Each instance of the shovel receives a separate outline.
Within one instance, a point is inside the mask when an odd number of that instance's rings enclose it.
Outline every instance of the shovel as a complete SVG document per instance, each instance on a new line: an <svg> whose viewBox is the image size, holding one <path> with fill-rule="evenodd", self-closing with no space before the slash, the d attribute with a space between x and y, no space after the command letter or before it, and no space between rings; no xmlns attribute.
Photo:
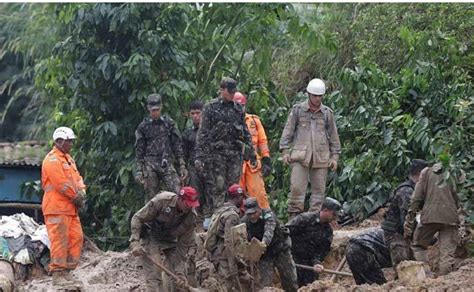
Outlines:
<svg viewBox="0 0 474 292"><path fill-rule="evenodd" d="M161 263L156 261L149 256L148 255L144 255L144 257L145 257L156 266L166 273L168 275L176 282L181 279L172 272ZM188 284L185 284L183 288L184 288L189 291L194 292L202 292L207 291L202 289L192 287Z"/></svg>
<svg viewBox="0 0 474 292"><path fill-rule="evenodd" d="M338 271L336 271L328 269L323 269L322 273L327 273L342 276L348 277L352 277L354 276L350 273ZM317 273L312 266L308 266L299 264L295 264L296 267L301 269L310 270L316 273Z"/></svg>

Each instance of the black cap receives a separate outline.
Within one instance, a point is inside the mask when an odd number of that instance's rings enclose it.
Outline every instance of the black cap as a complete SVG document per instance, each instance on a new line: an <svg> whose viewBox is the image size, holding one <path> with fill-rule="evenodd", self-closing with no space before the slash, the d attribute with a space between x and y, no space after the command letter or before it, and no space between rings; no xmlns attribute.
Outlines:
<svg viewBox="0 0 474 292"><path fill-rule="evenodd" d="M245 209L245 214L252 214L256 212L260 209L257 199L253 197L248 197L250 198L245 199L244 205Z"/></svg>
<svg viewBox="0 0 474 292"><path fill-rule="evenodd" d="M225 77L221 80L220 84L220 88L226 88L229 92L233 93L236 91L237 81L229 77Z"/></svg>
<svg viewBox="0 0 474 292"><path fill-rule="evenodd" d="M328 197L326 197L325 200L322 205L321 210L324 209L328 209L334 211L338 214L339 214L339 212L342 208L342 206L338 200Z"/></svg>
<svg viewBox="0 0 474 292"><path fill-rule="evenodd" d="M421 159L413 159L411 162L410 169L409 173L412 175L416 175L420 173L423 169L429 166L429 162Z"/></svg>

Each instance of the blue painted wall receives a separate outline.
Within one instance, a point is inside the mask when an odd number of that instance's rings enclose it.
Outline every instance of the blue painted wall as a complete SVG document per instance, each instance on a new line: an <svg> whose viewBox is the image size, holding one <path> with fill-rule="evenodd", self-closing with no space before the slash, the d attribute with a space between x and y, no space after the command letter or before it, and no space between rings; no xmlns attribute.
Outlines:
<svg viewBox="0 0 474 292"><path fill-rule="evenodd" d="M40 180L40 175L41 173L40 168L34 168L30 169L24 168L0 168L0 202L16 202L31 203L29 202L40 203L42 199L36 195L35 195L30 198L26 196L21 194L21 187L24 183L29 181Z"/></svg>

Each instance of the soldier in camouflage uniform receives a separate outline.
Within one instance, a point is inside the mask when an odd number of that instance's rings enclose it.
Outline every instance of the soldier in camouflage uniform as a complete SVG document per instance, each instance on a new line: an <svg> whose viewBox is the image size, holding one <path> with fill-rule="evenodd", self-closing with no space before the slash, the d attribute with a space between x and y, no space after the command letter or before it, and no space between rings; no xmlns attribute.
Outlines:
<svg viewBox="0 0 474 292"><path fill-rule="evenodd" d="M164 257L164 265L181 278L182 280L177 284L182 286L186 281L185 274L185 266L186 256L189 250L195 246L195 227L197 214L195 208L199 206L198 195L197 191L191 187L184 187L180 190L179 195L165 191L158 194L133 216L131 223L131 227L130 248L135 256L140 256L145 275L147 291L164 291L164 287L161 273L148 258L149 257L158 262L162 262L162 254ZM175 291L176 287L174 283L169 282L166 291Z"/></svg>
<svg viewBox="0 0 474 292"><path fill-rule="evenodd" d="M351 270L356 283L357 285L366 284L371 284L375 283L380 285L386 283L387 281L381 268L387 268L392 266L391 263L390 252L387 244L384 239L384 231L380 227L354 237L350 239L346 249L346 256L347 262Z"/></svg>
<svg viewBox="0 0 474 292"><path fill-rule="evenodd" d="M295 264L290 251L291 245L291 241L288 230L285 226L281 226L274 213L269 209L261 209L256 198L250 197L245 200L245 215L241 221L247 225L248 239L250 240L254 237L262 242L266 247L266 251L262 256L258 265L261 283L263 287L272 287L274 268L276 266L280 276L282 288L286 291L297 291L298 289L296 269Z"/></svg>
<svg viewBox="0 0 474 292"><path fill-rule="evenodd" d="M239 182L241 173L242 159L243 152L245 152L245 160L249 160L256 166L256 159L250 135L244 120L245 113L241 105L233 101L233 97L236 90L236 81L230 78L224 78L220 84L220 97L212 100L205 105L202 113L201 122L197 135L196 144L196 154L195 167L198 172L202 172L206 169L206 189L210 196L208 196L211 213L218 208L223 205L226 187Z"/></svg>
<svg viewBox="0 0 474 292"><path fill-rule="evenodd" d="M244 196L244 191L239 185L235 184L227 190L227 197L228 201L213 214L207 235L205 246L209 253L210 260L213 264L218 275L222 278L226 285L228 291L241 291L242 289L239 280L238 260L231 249L232 244L231 231L231 227L238 225L240 222L240 209Z"/></svg>
<svg viewBox="0 0 474 292"><path fill-rule="evenodd" d="M147 99L147 107L149 111L149 116L142 121L135 131L136 141L135 145L137 169L136 180L140 183L144 185L146 193L146 203L159 192L160 188L159 183L162 182L165 190L178 193L180 186L180 180L173 164L175 161L179 163L179 173L182 180L186 178L187 174L186 166L183 157L183 152L180 138L176 127L173 120L166 116L161 116L162 100L161 95L155 94L151 94Z"/></svg>
<svg viewBox="0 0 474 292"><path fill-rule="evenodd" d="M208 193L205 189L205 177L203 172L198 172L193 165L196 158L196 152L195 150L197 133L200 125L202 109L203 109L203 102L196 100L189 105L189 115L191 118L193 125L182 132L182 138L184 157L187 164L189 185L195 188L200 194L200 204L199 213L204 219L203 226L204 230L207 230L210 220L211 215L209 210Z"/></svg>
<svg viewBox="0 0 474 292"><path fill-rule="evenodd" d="M320 212L306 212L298 215L289 221L286 225L289 228L292 245L291 250L295 263L309 266L313 266L316 272L322 272L323 268L322 263L327 254L329 253L333 237L333 231L330 223L336 220L339 212L343 206L337 200L326 197ZM298 282L299 288L313 282L319 278L315 272L303 269L297 269Z"/></svg>
<svg viewBox="0 0 474 292"><path fill-rule="evenodd" d="M420 173L424 168L428 166L428 162L420 159L414 159L411 163L408 180L407 180L401 184L394 190L393 195L390 199L388 209L384 216L384 219L381 226L384 231L385 241L389 245L392 263L395 268L402 261L412 259L409 240L404 238L403 227L410 203L410 199L414 190L416 183L419 181Z"/></svg>

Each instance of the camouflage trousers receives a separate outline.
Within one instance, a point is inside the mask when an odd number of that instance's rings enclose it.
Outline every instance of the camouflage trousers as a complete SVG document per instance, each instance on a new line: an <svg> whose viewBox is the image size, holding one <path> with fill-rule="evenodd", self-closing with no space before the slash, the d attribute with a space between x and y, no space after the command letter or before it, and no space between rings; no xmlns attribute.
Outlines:
<svg viewBox="0 0 474 292"><path fill-rule="evenodd" d="M231 185L239 182L241 174L242 164L242 155L228 155L214 154L213 156L206 159L206 163L205 172L206 170L205 179L206 183L205 187L209 195L208 198L209 207L211 215L225 203L225 195L227 188Z"/></svg>
<svg viewBox="0 0 474 292"><path fill-rule="evenodd" d="M174 247L164 247L153 239L141 239L147 255L139 257L142 264L146 281L146 291L166 291L168 292L185 291L175 286L175 282L162 276L162 271L157 266L153 264L149 257L155 261L163 264L170 270L179 276L185 276L185 261L187 250L183 247L178 246Z"/></svg>
<svg viewBox="0 0 474 292"><path fill-rule="evenodd" d="M298 286L301 287L305 286L319 279L319 274L315 273L315 272L304 269L301 269L297 268L297 274ZM306 259L296 258L295 256L294 260L296 264L300 264L308 266L312 266L314 265L311 259L305 258Z"/></svg>
<svg viewBox="0 0 474 292"><path fill-rule="evenodd" d="M213 263L217 274L222 280L225 284L227 292L239 291L237 292L243 291L240 283L238 274L237 267L231 267L227 259L223 258L222 259L214 260Z"/></svg>
<svg viewBox="0 0 474 292"><path fill-rule="evenodd" d="M192 166L188 167L188 172L189 178L188 185L191 186L197 190L199 194L200 207L199 207L198 211L204 218L211 217L211 214L209 204L210 199L209 198L209 194L206 190L205 177L203 173L198 173L196 169Z"/></svg>
<svg viewBox="0 0 474 292"><path fill-rule="evenodd" d="M311 195L309 205L309 211L319 212L325 197L325 193L328 170L327 168L312 168L303 166L301 163L297 162L291 164L290 193L288 203L288 212L292 218L293 217L298 214L304 212L304 206L307 186L309 181L311 185Z"/></svg>
<svg viewBox="0 0 474 292"><path fill-rule="evenodd" d="M349 242L346 251L346 259L354 278L355 282L359 285L367 283L367 284L371 284L375 283L380 285L386 283L387 281L384 275L382 268L386 268L391 267L391 263L390 259L386 259L385 257L377 256L372 250L354 242Z"/></svg>
<svg viewBox="0 0 474 292"><path fill-rule="evenodd" d="M146 161L145 165L144 174L144 186L146 194L145 203L151 200L155 195L161 191L169 191L178 194L180 189L180 180L178 175L174 167L171 162L164 164L162 162L150 161Z"/></svg>
<svg viewBox="0 0 474 292"><path fill-rule="evenodd" d="M259 263L258 268L259 273L260 277L260 284L264 287L273 287L273 281L274 267L276 267L279 273L282 287L286 292L290 291L290 292L298 290L297 277L296 267L289 248L283 250L276 255L270 256L266 256L262 257Z"/></svg>
<svg viewBox="0 0 474 292"><path fill-rule="evenodd" d="M390 251L391 258L393 266L395 267L401 262L407 260L414 259L410 248L410 244L409 240L405 239L402 235L398 233L384 232L385 241L389 247Z"/></svg>
<svg viewBox="0 0 474 292"><path fill-rule="evenodd" d="M432 243L433 238L436 233L438 233L439 249L439 274L444 275L454 270L456 262L455 255L458 239L457 227L449 225L436 223L431 223L427 224L419 224L416 228L414 233L412 247L415 258L418 261L422 261L428 264L427 249Z"/></svg>

